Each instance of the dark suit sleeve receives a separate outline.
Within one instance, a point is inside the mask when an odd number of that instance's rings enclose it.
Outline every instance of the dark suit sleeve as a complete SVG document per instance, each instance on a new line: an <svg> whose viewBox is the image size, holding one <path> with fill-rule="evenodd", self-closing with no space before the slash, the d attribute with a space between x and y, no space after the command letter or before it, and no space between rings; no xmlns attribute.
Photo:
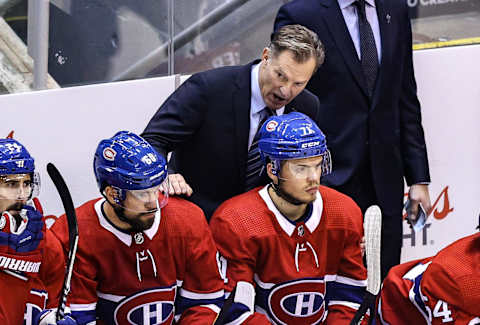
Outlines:
<svg viewBox="0 0 480 325"><path fill-rule="evenodd" d="M276 31L283 26L287 25L294 24L296 23L287 10L285 5L283 5L279 10L275 19L274 26L274 31Z"/></svg>
<svg viewBox="0 0 480 325"><path fill-rule="evenodd" d="M183 83L161 106L149 122L142 135L157 151L166 157L167 153L172 151L184 142L190 139L201 126L208 108L207 100L208 94L208 86L201 73L192 76Z"/></svg>
<svg viewBox="0 0 480 325"><path fill-rule="evenodd" d="M308 115L312 120L314 120L317 125L321 125L320 122L320 102L318 97L307 89L303 90L301 98L299 95L298 100L302 100L303 103L301 105L306 108L305 109L304 113Z"/></svg>
<svg viewBox="0 0 480 325"><path fill-rule="evenodd" d="M405 39L404 43L407 47L405 53L402 82L402 86L399 105L400 111L401 135L401 146L403 161L405 178L408 186L423 182L430 182L429 168L424 133L421 121L421 113L420 104L417 95L417 88L414 73L412 54L412 34L410 20L406 3L402 9L405 23L405 32L404 30Z"/></svg>
<svg viewBox="0 0 480 325"><path fill-rule="evenodd" d="M320 122L320 102L318 97L312 93L308 91L312 96L313 98L313 103L312 107L314 107L314 110L312 114L312 119L315 121L318 126L321 125Z"/></svg>

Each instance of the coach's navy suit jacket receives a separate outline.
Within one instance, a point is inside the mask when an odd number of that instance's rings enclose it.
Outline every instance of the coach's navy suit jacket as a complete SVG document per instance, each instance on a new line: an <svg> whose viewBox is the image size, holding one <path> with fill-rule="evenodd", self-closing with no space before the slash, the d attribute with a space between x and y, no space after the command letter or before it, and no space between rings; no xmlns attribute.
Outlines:
<svg viewBox="0 0 480 325"><path fill-rule="evenodd" d="M191 200L202 208L209 219L217 206L225 200L244 191L250 119L251 81L251 65L261 62L258 60L246 65L220 68L194 74L181 85L160 107L147 126L142 136L161 153L174 151L169 167L183 175L194 191ZM285 108L285 113L295 110L306 114L319 123L319 102L317 97L305 89L291 102ZM265 176L264 183L268 182Z"/></svg>
<svg viewBox="0 0 480 325"><path fill-rule="evenodd" d="M371 168L373 188L382 209L388 215L399 216L402 209L404 185L404 175L408 185L430 181L426 149L421 119L420 107L416 94L416 85L413 71L411 47L411 28L405 0L377 0L376 4L381 35L382 53L377 81L373 96L369 99L360 62L337 0L294 0L281 7L275 21L275 30L284 25L295 23L303 25L317 33L326 50L326 60L309 82L307 88L319 97L321 105L320 109L319 126L326 133L328 146L332 151L333 173L322 180L325 184L339 189L352 197L361 201L362 187L360 174L365 173L365 168Z"/></svg>

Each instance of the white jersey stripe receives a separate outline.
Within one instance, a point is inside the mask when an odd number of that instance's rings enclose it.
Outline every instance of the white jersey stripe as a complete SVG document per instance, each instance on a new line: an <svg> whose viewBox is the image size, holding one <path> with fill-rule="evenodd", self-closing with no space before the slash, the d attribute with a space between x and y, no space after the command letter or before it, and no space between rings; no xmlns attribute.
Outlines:
<svg viewBox="0 0 480 325"><path fill-rule="evenodd" d="M365 287L367 284L367 280L358 280L342 276L339 276L335 274L331 275L325 275L325 281L328 282L336 282L340 283L354 286Z"/></svg>
<svg viewBox="0 0 480 325"><path fill-rule="evenodd" d="M125 296L116 295L103 293L97 291L97 296L100 298L111 301L118 303L121 300L125 298Z"/></svg>
<svg viewBox="0 0 480 325"><path fill-rule="evenodd" d="M413 281L421 274L423 274L427 268L431 263L431 260L430 262L423 264L419 264L414 267L407 272L402 278L407 279Z"/></svg>
<svg viewBox="0 0 480 325"><path fill-rule="evenodd" d="M207 305L200 305L198 306L208 308L210 309L216 313L220 313L221 308L214 304L209 304Z"/></svg>
<svg viewBox="0 0 480 325"><path fill-rule="evenodd" d="M340 305L348 307L353 309L356 310L360 307L360 304L356 303L349 302L347 301L331 300L330 302L329 300L328 306L336 305Z"/></svg>
<svg viewBox="0 0 480 325"><path fill-rule="evenodd" d="M95 310L96 308L97 303L93 303L89 304L70 304L70 309L73 311L88 311Z"/></svg>
<svg viewBox="0 0 480 325"><path fill-rule="evenodd" d="M383 319L382 309L381 308L382 304L382 300L380 297L379 301L377 313L378 314L382 325L391 325Z"/></svg>
<svg viewBox="0 0 480 325"><path fill-rule="evenodd" d="M476 325L480 324L480 317L475 317L474 319L470 320L471 321L467 324L470 325Z"/></svg>
<svg viewBox="0 0 480 325"><path fill-rule="evenodd" d="M276 284L272 283L268 283L262 282L257 274L254 274L254 280L257 284L258 285L263 289L270 289Z"/></svg>
<svg viewBox="0 0 480 325"><path fill-rule="evenodd" d="M197 293L190 291L187 290L181 287L179 292L181 296L190 299L198 299L196 300L205 299L215 299L222 298L224 297L224 293L223 289L219 291L211 293Z"/></svg>

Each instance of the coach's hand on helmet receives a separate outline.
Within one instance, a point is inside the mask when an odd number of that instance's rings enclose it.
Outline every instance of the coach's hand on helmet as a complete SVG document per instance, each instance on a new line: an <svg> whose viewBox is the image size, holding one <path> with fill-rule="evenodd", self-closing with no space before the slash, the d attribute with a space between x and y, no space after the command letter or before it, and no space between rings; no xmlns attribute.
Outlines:
<svg viewBox="0 0 480 325"><path fill-rule="evenodd" d="M169 195L182 195L191 196L193 192L192 188L191 188L182 175L177 173L178 174L171 174L167 177L169 177Z"/></svg>

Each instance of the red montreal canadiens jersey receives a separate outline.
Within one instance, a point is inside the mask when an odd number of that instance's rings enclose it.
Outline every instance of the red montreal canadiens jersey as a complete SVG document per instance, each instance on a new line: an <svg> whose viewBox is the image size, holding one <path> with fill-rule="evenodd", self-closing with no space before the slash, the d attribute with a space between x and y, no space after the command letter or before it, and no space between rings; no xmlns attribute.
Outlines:
<svg viewBox="0 0 480 325"><path fill-rule="evenodd" d="M383 284L378 304L378 321L382 324L445 324L468 325L480 324L480 234L475 234L459 240L443 249L434 257L421 260L417 260L402 264L392 268Z"/></svg>
<svg viewBox="0 0 480 325"><path fill-rule="evenodd" d="M247 281L255 285L255 311L264 314L273 324L349 324L364 295L366 283L366 270L362 262L360 243L363 233L361 211L351 199L344 195L321 185L317 197L312 205L310 217L301 222L292 223L278 211L270 197L266 186L235 197L222 204L214 214L210 222L210 226L221 255L221 260L226 263L227 291L231 291L237 281ZM236 318L236 324L246 319L252 311L247 311Z"/></svg>
<svg viewBox="0 0 480 325"><path fill-rule="evenodd" d="M34 252L16 256L17 261L26 260L38 260L39 267L35 268L34 272L16 274L5 268L0 273L0 324L5 325L32 325L34 317L44 309L56 307L58 303L58 298L63 282L63 277L65 268L63 251L61 245L56 237L47 230L44 238ZM10 255L11 260L15 257Z"/></svg>
<svg viewBox="0 0 480 325"><path fill-rule="evenodd" d="M153 226L144 232L133 234L127 234L116 229L104 216L102 210L103 199L92 200L76 209L79 229L79 243L69 299L73 315L79 324L86 324L93 321L97 317L97 324L144 324L171 324L175 318L176 324L212 324L224 299L223 282L218 267L218 254L205 218L200 209L190 202L171 196L167 205L156 214ZM51 227L66 247L68 240L68 233L65 218L61 218Z"/></svg>

